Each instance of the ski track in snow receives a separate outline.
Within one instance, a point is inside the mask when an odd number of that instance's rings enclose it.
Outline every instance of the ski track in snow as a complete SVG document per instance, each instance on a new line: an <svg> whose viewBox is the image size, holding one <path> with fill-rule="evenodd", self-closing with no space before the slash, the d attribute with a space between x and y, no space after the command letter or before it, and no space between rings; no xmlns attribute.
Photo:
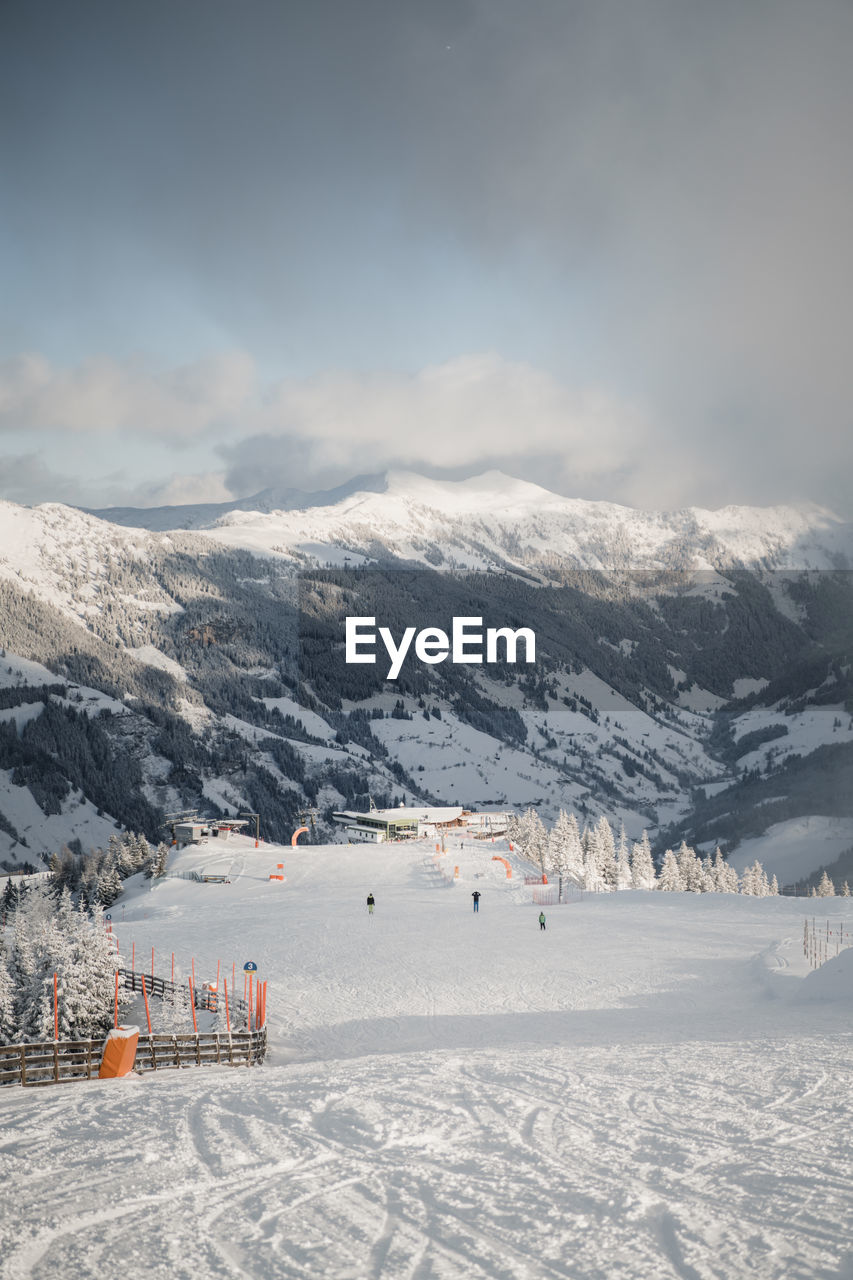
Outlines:
<svg viewBox="0 0 853 1280"><path fill-rule="evenodd" d="M96 1276L119 1258L125 1275L407 1277L798 1277L838 1274L844 1232L853 1204L848 1136L851 1124L849 1044L820 1039L745 1046L693 1044L661 1048L484 1052L449 1061L441 1054L269 1069L262 1072L210 1071L55 1090L52 1100L21 1094L7 1108L1 1157L7 1189L4 1277Z"/></svg>
<svg viewBox="0 0 853 1280"><path fill-rule="evenodd" d="M281 851L288 879L284 888L263 883L272 852L240 847L241 875L224 889L171 880L125 904L139 946L185 935L201 969L212 964L227 930L250 943L270 983L271 1052L264 1068L169 1071L116 1081L0 1092L0 1275L6 1280L101 1276L117 1269L126 1277L334 1278L338 1280L727 1280L813 1280L853 1278L851 1132L853 1128L853 1063L847 1012L792 1004L786 991L796 985L802 906L793 902L619 894L549 911L547 936L534 932L536 908L460 852L462 880L449 890L404 850ZM471 920L472 877L486 890L480 916ZM362 915L365 888L377 892L377 916Z"/></svg>

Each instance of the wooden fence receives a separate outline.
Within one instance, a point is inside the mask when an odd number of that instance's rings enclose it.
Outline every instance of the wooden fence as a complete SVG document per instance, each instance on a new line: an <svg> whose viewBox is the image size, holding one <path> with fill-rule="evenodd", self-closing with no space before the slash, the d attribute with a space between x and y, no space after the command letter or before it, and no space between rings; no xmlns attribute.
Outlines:
<svg viewBox="0 0 853 1280"><path fill-rule="evenodd" d="M267 1046L266 1026L256 1029L244 1029L227 1032L161 1034L140 1034L133 1068L134 1072L213 1065L251 1066L263 1063ZM55 1084L97 1078L100 1067L104 1040L90 1040L34 1042L0 1047L0 1086L18 1084L26 1087ZM146 973L145 982L147 994L161 999L177 990L179 985ZM204 989L194 992L195 1008L216 1011L217 992ZM142 991L142 973L122 968L119 973L126 989ZM238 1020L248 1021L248 1004L241 999L231 1000L229 994L229 1013Z"/></svg>
<svg viewBox="0 0 853 1280"><path fill-rule="evenodd" d="M260 1031L246 1032L234 1032L230 1035L217 1033L140 1035L134 1066L134 1071L144 1071L193 1066L216 1065L247 1066L258 1065L263 1061L266 1050L266 1032L263 1027Z"/></svg>
<svg viewBox="0 0 853 1280"><path fill-rule="evenodd" d="M0 1046L0 1085L19 1084L26 1086L44 1085L96 1078L100 1067L103 1041L84 1040L80 1041L62 1041Z"/></svg>
<svg viewBox="0 0 853 1280"><path fill-rule="evenodd" d="M124 987L135 992L142 992L142 980L144 976L147 996L162 999L173 997L179 993L183 995L188 993L188 987L151 974L120 967L118 971ZM200 989L193 987L193 1002L197 1010L222 1011L225 1007L224 996L217 991L204 986ZM229 989L228 998L229 1015L232 1023L248 1023L248 1003L241 998L234 998Z"/></svg>

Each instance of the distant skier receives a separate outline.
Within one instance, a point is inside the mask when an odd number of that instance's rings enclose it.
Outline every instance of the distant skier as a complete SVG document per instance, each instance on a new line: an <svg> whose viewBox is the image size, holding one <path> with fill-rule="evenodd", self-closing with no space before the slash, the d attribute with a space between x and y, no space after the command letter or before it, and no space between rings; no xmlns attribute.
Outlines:
<svg viewBox="0 0 853 1280"><path fill-rule="evenodd" d="M544 912L540 912L539 917L538 917L540 929L541 931L545 931L546 927L546 918Z"/></svg>
<svg viewBox="0 0 853 1280"><path fill-rule="evenodd" d="M478 913L479 907L479 902L481 895L479 891L475 891L472 893L473 905L473 909L474 913Z"/></svg>
<svg viewBox="0 0 853 1280"><path fill-rule="evenodd" d="M374 912L375 899L372 893L370 893L367 898L367 902L368 914L372 916Z"/></svg>

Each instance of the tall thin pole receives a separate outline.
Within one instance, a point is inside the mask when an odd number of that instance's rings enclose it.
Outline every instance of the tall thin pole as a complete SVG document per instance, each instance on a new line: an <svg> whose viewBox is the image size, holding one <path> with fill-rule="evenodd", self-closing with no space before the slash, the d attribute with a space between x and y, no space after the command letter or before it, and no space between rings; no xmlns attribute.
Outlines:
<svg viewBox="0 0 853 1280"><path fill-rule="evenodd" d="M195 1033L198 1034L197 1022L195 1008L195 996L193 980L190 977L189 982L190 1000L193 1024Z"/></svg>
<svg viewBox="0 0 853 1280"><path fill-rule="evenodd" d="M144 999L149 1036L152 1034L149 1005L144 974L141 974L142 987Z"/></svg>

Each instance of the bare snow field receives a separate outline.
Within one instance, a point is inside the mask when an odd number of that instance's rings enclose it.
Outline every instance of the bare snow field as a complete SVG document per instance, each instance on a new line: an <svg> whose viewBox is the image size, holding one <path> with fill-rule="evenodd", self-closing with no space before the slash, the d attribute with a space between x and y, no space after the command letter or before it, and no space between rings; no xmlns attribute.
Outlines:
<svg viewBox="0 0 853 1280"><path fill-rule="evenodd" d="M270 1054L262 1069L191 1069L42 1089L0 1089L0 1273L5 1279L61 1277L333 1277L337 1280L525 1280L542 1277L705 1280L853 1278L853 1035L853 948L812 974L801 957L804 915L853 925L850 899L807 900L628 892L546 908L547 930L540 931L530 892L490 857L500 846L452 848L443 860L461 876L448 886L432 865L432 845L278 849L238 839L177 855L175 869L228 870L231 884L134 883L111 911L123 950L168 976L172 949L186 974L193 956L198 980L252 959L269 983ZM285 862L285 884L266 879L278 860ZM376 895L376 915L366 915L367 892ZM483 895L478 916L469 895L476 887Z"/></svg>

